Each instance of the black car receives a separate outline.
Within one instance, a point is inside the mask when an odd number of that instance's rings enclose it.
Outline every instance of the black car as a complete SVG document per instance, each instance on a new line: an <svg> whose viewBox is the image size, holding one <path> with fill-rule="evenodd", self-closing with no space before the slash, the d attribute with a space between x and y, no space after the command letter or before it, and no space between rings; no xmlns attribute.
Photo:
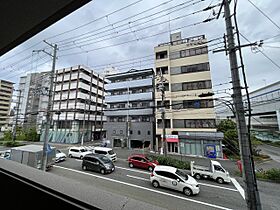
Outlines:
<svg viewBox="0 0 280 210"><path fill-rule="evenodd" d="M82 169L85 170L90 170L94 171L99 172L102 174L109 173L113 172L115 169L115 167L113 163L109 158L104 155L100 154L89 154L84 156L82 163Z"/></svg>

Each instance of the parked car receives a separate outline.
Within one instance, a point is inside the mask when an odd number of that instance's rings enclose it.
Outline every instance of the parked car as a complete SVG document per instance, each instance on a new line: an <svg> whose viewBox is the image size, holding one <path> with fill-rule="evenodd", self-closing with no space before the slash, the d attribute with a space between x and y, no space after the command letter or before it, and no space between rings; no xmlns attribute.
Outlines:
<svg viewBox="0 0 280 210"><path fill-rule="evenodd" d="M159 165L154 168L154 169L150 176L150 180L154 188L163 187L168 188L179 191L183 192L184 194L188 196L196 194L198 194L200 190L199 186L196 180L192 177L187 174L183 171L174 167L168 166L163 166Z"/></svg>
<svg viewBox="0 0 280 210"><path fill-rule="evenodd" d="M102 154L106 156L114 162L118 159L117 158L116 154L113 150L112 148L102 147L94 147L93 152L95 154Z"/></svg>
<svg viewBox="0 0 280 210"><path fill-rule="evenodd" d="M221 164L218 161L210 160L208 166L197 165L194 161L191 161L191 166L190 164L191 170L191 175L197 179L206 178L206 179L209 178L214 180L221 184L225 182L227 183L231 182L230 175L229 177L229 172L223 168Z"/></svg>
<svg viewBox="0 0 280 210"><path fill-rule="evenodd" d="M55 162L57 163L65 160L66 158L66 154L62 152L58 149L56 151L56 155Z"/></svg>
<svg viewBox="0 0 280 210"><path fill-rule="evenodd" d="M102 174L108 173L112 173L115 169L115 167L113 163L107 156L100 154L87 154L83 159L82 165L82 169L85 170L90 170L94 171L99 172Z"/></svg>
<svg viewBox="0 0 280 210"><path fill-rule="evenodd" d="M4 151L0 151L0 158L6 159L10 160L11 158L11 150L6 150Z"/></svg>
<svg viewBox="0 0 280 210"><path fill-rule="evenodd" d="M158 161L154 160L152 160L146 156L142 154L134 154L128 157L128 161L129 167L133 168L134 167L140 168L147 169L150 171L154 171L152 170L156 167L155 166L159 164Z"/></svg>
<svg viewBox="0 0 280 210"><path fill-rule="evenodd" d="M89 151L83 147L70 147L68 152L68 156L71 158L74 157L82 159L85 155L90 154L93 152Z"/></svg>

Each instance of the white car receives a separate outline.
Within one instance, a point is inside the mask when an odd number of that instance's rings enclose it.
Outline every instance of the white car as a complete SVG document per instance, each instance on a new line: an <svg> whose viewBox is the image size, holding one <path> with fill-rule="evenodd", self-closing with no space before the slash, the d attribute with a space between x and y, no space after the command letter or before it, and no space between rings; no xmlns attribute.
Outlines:
<svg viewBox="0 0 280 210"><path fill-rule="evenodd" d="M71 159L71 157L75 157L78 158L83 159L84 156L88 154L92 154L92 151L88 151L85 147L70 147L68 153L68 155Z"/></svg>
<svg viewBox="0 0 280 210"><path fill-rule="evenodd" d="M163 187L168 188L179 191L183 192L184 194L188 196L196 194L198 194L200 191L199 185L195 179L187 174L181 170L174 167L157 165L154 169L150 176L150 180L154 188Z"/></svg>
<svg viewBox="0 0 280 210"><path fill-rule="evenodd" d="M56 155L55 162L57 163L65 160L66 158L66 154L62 152L58 149L56 151Z"/></svg>
<svg viewBox="0 0 280 210"><path fill-rule="evenodd" d="M115 162L117 160L117 156L115 152L114 152L112 148L102 147L94 147L93 152L95 154L102 154L108 157L111 161Z"/></svg>

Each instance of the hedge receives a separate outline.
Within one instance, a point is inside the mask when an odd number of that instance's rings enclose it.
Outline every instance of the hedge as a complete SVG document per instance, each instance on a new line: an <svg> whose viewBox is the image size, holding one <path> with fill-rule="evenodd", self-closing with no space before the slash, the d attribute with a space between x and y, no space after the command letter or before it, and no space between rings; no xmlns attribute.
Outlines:
<svg viewBox="0 0 280 210"><path fill-rule="evenodd" d="M175 167L181 169L190 170L190 163L186 161L182 161L171 157L159 156L150 156L152 155L148 156L153 159L155 159L160 163L158 164L163 165Z"/></svg>
<svg viewBox="0 0 280 210"><path fill-rule="evenodd" d="M257 172L256 174L256 177L259 178L273 181L278 182L280 183L280 169L276 169L275 168L265 171L261 172Z"/></svg>

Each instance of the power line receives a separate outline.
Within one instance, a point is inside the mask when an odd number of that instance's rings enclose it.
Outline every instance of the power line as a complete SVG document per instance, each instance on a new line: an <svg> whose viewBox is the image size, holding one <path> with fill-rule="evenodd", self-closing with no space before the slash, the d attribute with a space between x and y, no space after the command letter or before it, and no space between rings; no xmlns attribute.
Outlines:
<svg viewBox="0 0 280 210"><path fill-rule="evenodd" d="M72 32L76 30L86 26L94 22L98 21L111 15L121 11L132 6L137 4L143 1L144 0L138 0L134 2L121 8L109 13L110 14L107 14L93 20L81 25L70 30L65 31L61 33L57 34L47 38L48 39L52 39L54 38L70 32Z"/></svg>
<svg viewBox="0 0 280 210"><path fill-rule="evenodd" d="M163 34L169 32L169 30L167 31L165 31L148 36L142 37L138 39L135 39L123 42L117 44L109 45L93 49L89 50L86 50L89 52L98 50L106 48L111 47L117 46L129 43L136 41L137 41L149 38ZM205 23L205 21L200 21L202 22L198 22L184 26L176 28L177 29L173 29L173 30L177 30L193 26L199 25ZM75 53L64 54L60 56L60 57L72 55L81 54L81 52L73 52Z"/></svg>
<svg viewBox="0 0 280 210"><path fill-rule="evenodd" d="M250 0L246 0L252 5L262 14L274 25L280 30L280 26L276 23L266 14L258 7Z"/></svg>
<svg viewBox="0 0 280 210"><path fill-rule="evenodd" d="M152 17L156 15L184 5L188 3L192 2L195 0L191 0L186 2L185 2L166 9L156 12L150 15L145 16L132 21L130 19L135 17L148 11L148 12L160 6L161 6L161 4L131 16L123 19L112 24L113 25L123 22L126 20L130 20L130 21L121 25L113 27L115 28L113 29L111 28L107 30L103 30L103 31L97 33L91 34L92 32L96 32L109 27L111 26L105 26L88 32L77 35L71 38L71 37L60 41L58 42L57 43L73 39L76 41L86 39L97 35L100 34L111 31L117 28L120 28L127 25L140 21L142 21L147 18ZM165 16L174 12L177 12L183 9L199 3L205 0L199 0L195 2L187 5L183 7L173 11L171 11L162 15L140 23L136 25L134 25L134 27L137 26L147 23ZM74 41L67 41L69 42L62 43L62 45L73 42ZM125 30L129 30L130 27L129 27ZM91 35L86 35L89 34ZM74 39L75 38L76 38L78 39Z"/></svg>
<svg viewBox="0 0 280 210"><path fill-rule="evenodd" d="M114 24L120 23L126 20L130 20L130 19L135 17L141 14L143 14L152 10L159 7L172 1L174 0L170 0L165 2L164 2L160 4L148 9L141 12L125 18L119 21L112 23L112 25L116 25ZM57 41L58 45L61 42L68 40L70 40L76 38L80 38L85 35L89 34L93 32L100 31L102 29L104 29L110 27L109 25L105 26L104 26L100 28L87 32L83 33L79 35L75 35L75 36L60 40L61 41ZM128 23L124 24L120 26L114 27L116 28L126 25L128 25L126 24ZM113 29L108 29L110 30L102 31L105 32L110 31ZM145 16L147 17L143 17L143 19L144 19L150 16ZM137 21L139 19L132 21L133 22ZM150 15L153 16L153 15L154 14ZM193 1L195 0L190 0Z"/></svg>
<svg viewBox="0 0 280 210"><path fill-rule="evenodd" d="M83 40L79 42L75 42L79 47L86 46L96 43L97 43L108 40L120 37L126 35L131 34L131 31L129 31L122 34L119 34L115 36L111 37L110 36L114 34L115 34L115 32L105 35L106 36L105 37L108 36L110 37L108 38L104 38L104 37L104 36L98 37L104 39L98 40L95 39L99 39L97 38L93 38L88 40ZM132 31L133 33L147 29L153 27L167 23L171 21L176 21L180 19L185 18L191 15L197 14L201 12L204 12L204 10L198 10L198 11L190 13L185 15L179 16L170 20L164 21L148 26ZM66 45L66 47L64 46L66 49L62 49L61 51L64 51L69 50L75 48L75 47L70 46L70 47ZM118 33L129 29L130 28L119 31L118 32ZM85 44L79 45L80 43L84 43L85 41ZM141 25L145 23L147 22L142 22ZM89 42L92 40L94 40L94 42ZM139 40L139 38L136 38L136 40ZM59 48L63 48L63 45L62 47Z"/></svg>
<svg viewBox="0 0 280 210"><path fill-rule="evenodd" d="M274 61L265 53L262 51L258 51L269 60L270 60L271 64L272 62L280 71L280 66ZM250 43L251 43L250 40L249 40L243 35L239 32L240 35L246 40Z"/></svg>

